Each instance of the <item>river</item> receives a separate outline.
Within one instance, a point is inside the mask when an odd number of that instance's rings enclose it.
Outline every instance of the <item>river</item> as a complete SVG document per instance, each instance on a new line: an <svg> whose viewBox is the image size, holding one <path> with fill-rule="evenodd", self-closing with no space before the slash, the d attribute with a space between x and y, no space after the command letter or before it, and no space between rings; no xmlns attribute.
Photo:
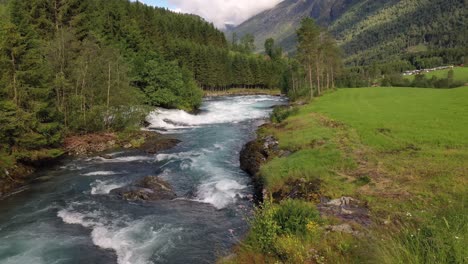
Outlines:
<svg viewBox="0 0 468 264"><path fill-rule="evenodd" d="M57 166L39 172L37 176L52 176L51 180L30 186L28 190L0 201L0 263L30 264L95 263L143 264L154 263L214 263L218 257L226 254L246 233L248 228L246 219L251 211L253 190L249 176L239 169L239 153L243 145L254 137L255 130L271 112L273 106L285 103L284 98L268 96L237 96L205 99L199 114L194 115L178 110L167 110L159 109L149 115L150 128L170 135L182 141L178 146L169 150L153 155L134 150L109 153L114 159L92 158L68 160ZM171 184L180 198L170 201L148 202L128 202L111 195L110 191L151 175L158 175Z"/></svg>

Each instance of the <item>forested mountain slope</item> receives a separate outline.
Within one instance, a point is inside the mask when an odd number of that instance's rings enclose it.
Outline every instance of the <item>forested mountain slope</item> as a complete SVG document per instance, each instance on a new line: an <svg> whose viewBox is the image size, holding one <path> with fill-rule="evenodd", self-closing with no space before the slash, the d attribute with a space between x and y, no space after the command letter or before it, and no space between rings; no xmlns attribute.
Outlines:
<svg viewBox="0 0 468 264"><path fill-rule="evenodd" d="M246 21L237 27L231 28L226 32L228 39L233 33L237 33L240 37L246 34L251 34L255 36L255 43L257 50L263 50L263 44L266 39L271 37L275 39L277 43L280 43L286 51L290 51L294 50L296 45L295 32L303 18L308 17L314 18L319 24L324 26L329 24L346 11L356 0L285 0L272 9L264 11Z"/></svg>
<svg viewBox="0 0 468 264"><path fill-rule="evenodd" d="M164 9L147 6L138 2L122 0L0 0L0 180L5 174L4 168L13 167L16 161L27 161L43 156L56 155L54 148L59 147L65 134L123 130L138 123L144 114L142 105L193 110L201 104L202 88L217 89L236 86L251 87L277 87L280 80L280 62L274 62L248 51L238 52L230 50L223 33L198 16L178 14Z"/></svg>
<svg viewBox="0 0 468 264"><path fill-rule="evenodd" d="M241 35L251 33L255 35L257 49L261 50L264 40L269 37L273 37L288 51L294 51L295 37L295 30L298 26L301 19L308 16L314 18L321 26L327 26L339 42L345 53L347 65L366 65L378 62L403 59L417 67L423 67L436 64L451 63L461 63L467 40L467 8L465 0L319 0L286 0L270 10L265 11L255 16L237 27L232 31Z"/></svg>

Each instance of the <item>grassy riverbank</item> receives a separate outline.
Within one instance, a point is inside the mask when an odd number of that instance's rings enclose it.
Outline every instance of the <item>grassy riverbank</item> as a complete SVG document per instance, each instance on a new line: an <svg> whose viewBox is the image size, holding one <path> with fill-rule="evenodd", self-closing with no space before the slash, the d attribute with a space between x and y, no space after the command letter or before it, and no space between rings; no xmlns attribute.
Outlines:
<svg viewBox="0 0 468 264"><path fill-rule="evenodd" d="M468 259L467 238L468 232L467 217L468 127L468 86L452 90L393 88L342 89L315 99L312 103L283 111L283 116L288 116L284 121L262 128L259 132L259 137L271 135L278 139L280 149L293 153L288 156L271 158L261 169L260 174L264 181L267 192L276 202L266 202L262 210L258 210L251 224L251 232L233 256L223 262L230 263L465 263ZM369 224L342 210L340 217L322 212L320 218L316 207L324 197L332 199L347 197L357 200L363 211L368 210Z"/></svg>

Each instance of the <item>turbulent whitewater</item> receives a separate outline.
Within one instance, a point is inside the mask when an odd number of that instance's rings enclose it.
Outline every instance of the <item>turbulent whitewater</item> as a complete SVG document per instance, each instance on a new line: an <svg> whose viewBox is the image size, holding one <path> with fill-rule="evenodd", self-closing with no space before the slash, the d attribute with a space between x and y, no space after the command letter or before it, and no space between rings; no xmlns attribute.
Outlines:
<svg viewBox="0 0 468 264"><path fill-rule="evenodd" d="M271 112L273 106L285 103L283 98L267 96L238 96L234 97L218 97L205 100L199 113L193 114L178 110L157 109L146 118L150 125L147 129L172 135L182 141L176 148L154 155L150 155L137 151L128 151L109 153L112 159L96 158L70 160L59 166L42 171L39 176L53 176L50 181L30 186L29 190L0 201L0 263L108 263L131 264L166 263L214 263L219 256L226 253L247 230L246 218L252 206L252 186L250 178L239 168L239 153L243 145L254 136L255 130ZM159 176L172 185L179 198L171 201L147 202L129 202L121 200L112 194L113 190L133 183L147 176Z"/></svg>

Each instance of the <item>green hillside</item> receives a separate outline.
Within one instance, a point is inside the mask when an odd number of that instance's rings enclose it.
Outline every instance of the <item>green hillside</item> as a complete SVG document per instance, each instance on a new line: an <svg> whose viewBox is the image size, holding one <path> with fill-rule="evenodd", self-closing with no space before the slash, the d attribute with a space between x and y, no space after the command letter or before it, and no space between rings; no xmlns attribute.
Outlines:
<svg viewBox="0 0 468 264"><path fill-rule="evenodd" d="M234 32L241 36L252 33L255 37L255 44L258 51L263 51L264 47L264 43L267 38L273 37L283 47L285 51L291 52L295 50L296 42L295 32L303 18L311 16L320 24L324 26L329 24L347 10L356 0L334 0L330 1L324 0L309 0L305 1L291 0L287 0L280 3L274 8L265 11L251 18L235 28L230 29L226 32L228 39Z"/></svg>
<svg viewBox="0 0 468 264"><path fill-rule="evenodd" d="M315 19L320 24L327 27L335 35L346 55L346 64L354 66L367 65L393 62L397 64L396 68L426 68L450 63L455 64L463 63L467 40L467 28L466 3L462 0L412 0L408 1L396 0L385 1L381 0L366 0L362 1L344 0L334 0L330 1L318 0L289 0L281 3L272 9L263 12L240 25L232 31L241 35L251 33L255 35L257 39L256 44L259 51L263 48L263 43L266 38L271 37L275 38L287 51L291 52L295 50L295 30L303 17L309 16Z"/></svg>
<svg viewBox="0 0 468 264"><path fill-rule="evenodd" d="M458 82L461 82L468 83L468 67L456 67L454 68L453 69L453 79ZM447 78L450 69L443 69L445 70L440 70L434 71L427 73L423 74L429 79L435 77L439 79ZM410 76L406 76L407 79L412 80L416 77L412 75Z"/></svg>

